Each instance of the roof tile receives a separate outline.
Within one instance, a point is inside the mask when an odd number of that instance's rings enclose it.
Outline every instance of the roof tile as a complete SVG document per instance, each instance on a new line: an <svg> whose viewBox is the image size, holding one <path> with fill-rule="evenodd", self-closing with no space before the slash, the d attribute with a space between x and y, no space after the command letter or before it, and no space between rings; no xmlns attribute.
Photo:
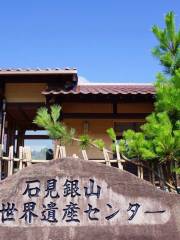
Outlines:
<svg viewBox="0 0 180 240"><path fill-rule="evenodd" d="M138 85L140 84L134 85L118 85L114 84L116 85L79 85L73 90L67 91L55 89L48 89L42 92L43 95L55 95L74 94L72 95L80 94L84 95L89 94L97 94L106 95L108 94L113 95L117 95L134 94L132 95L141 94L147 94L154 95L155 93L155 89L153 85Z"/></svg>
<svg viewBox="0 0 180 240"><path fill-rule="evenodd" d="M55 71L68 70L66 71L71 70L78 70L75 68L68 68L70 67L62 68L41 68L38 67L34 68L0 68L0 72L24 72L35 71L39 72L40 71L45 71L49 72L51 71Z"/></svg>

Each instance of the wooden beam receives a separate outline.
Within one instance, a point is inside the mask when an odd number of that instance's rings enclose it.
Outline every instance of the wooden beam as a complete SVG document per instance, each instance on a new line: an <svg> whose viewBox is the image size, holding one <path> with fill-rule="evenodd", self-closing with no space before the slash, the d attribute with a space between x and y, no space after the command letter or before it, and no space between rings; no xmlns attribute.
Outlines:
<svg viewBox="0 0 180 240"><path fill-rule="evenodd" d="M45 103L41 102L31 103L33 102L26 102L18 103L14 102L12 103L7 103L7 108L8 110L15 109L15 110L19 108L19 107L27 110L31 110L36 109L40 107L45 106Z"/></svg>
<svg viewBox="0 0 180 240"><path fill-rule="evenodd" d="M15 135L15 139L17 139L16 153L18 153L20 146L22 146L20 147L24 146L24 136L26 129L23 129L21 125L21 128L18 128L18 135Z"/></svg>
<svg viewBox="0 0 180 240"><path fill-rule="evenodd" d="M56 103L72 102L81 103L111 103L111 104L115 102L118 103L128 103L143 102L153 103L154 101L154 95L150 94L144 94L146 95L139 94L135 95L131 94L123 95L115 95L109 94L105 95L101 94L100 95L90 94L85 95L81 94L73 95L74 94L69 94L65 95L61 94L62 95L45 95L48 99L50 102L52 98Z"/></svg>
<svg viewBox="0 0 180 240"><path fill-rule="evenodd" d="M56 83L57 86L57 83L64 83L67 81L74 81L74 78L77 78L77 75L76 70L72 70L72 72L67 73L67 71L59 73L57 72L51 73L53 72L43 72L45 73L38 71L40 72L18 72L12 73L14 72L8 72L0 73L0 82L3 81L6 83Z"/></svg>
<svg viewBox="0 0 180 240"><path fill-rule="evenodd" d="M144 119L149 113L115 113L117 114L109 113L63 113L63 119Z"/></svg>
<svg viewBox="0 0 180 240"><path fill-rule="evenodd" d="M24 139L29 140L30 140L33 139L31 140L36 139L49 139L49 136L45 135L24 135ZM17 134L16 137L17 138L18 138Z"/></svg>

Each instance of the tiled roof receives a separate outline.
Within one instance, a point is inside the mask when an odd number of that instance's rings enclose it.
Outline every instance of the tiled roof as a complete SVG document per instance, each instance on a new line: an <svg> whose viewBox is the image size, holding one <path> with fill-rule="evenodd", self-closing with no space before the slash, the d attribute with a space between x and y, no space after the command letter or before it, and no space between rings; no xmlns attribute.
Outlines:
<svg viewBox="0 0 180 240"><path fill-rule="evenodd" d="M77 73L77 69L76 68L72 68L66 67L68 68L0 68L0 75L7 74L31 74L48 73L75 73L75 74Z"/></svg>
<svg viewBox="0 0 180 240"><path fill-rule="evenodd" d="M55 89L48 89L42 92L43 95L60 95L71 94L75 95L80 94L85 95L89 94L98 95L98 94L103 95L120 95L131 94L135 95L140 94L146 95L147 94L154 95L155 93L155 89L153 85L140 84L134 85L136 84L117 84L105 85L98 84L100 85L78 85L74 90L66 91Z"/></svg>

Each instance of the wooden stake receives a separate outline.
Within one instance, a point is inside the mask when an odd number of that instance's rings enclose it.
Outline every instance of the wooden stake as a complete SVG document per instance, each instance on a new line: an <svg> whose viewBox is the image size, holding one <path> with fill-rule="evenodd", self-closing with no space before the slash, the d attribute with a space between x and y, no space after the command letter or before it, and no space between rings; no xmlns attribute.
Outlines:
<svg viewBox="0 0 180 240"><path fill-rule="evenodd" d="M15 147L11 146L10 145L9 150L8 165L8 176L12 175L13 173L13 159L14 155L13 157L14 153L13 150L14 152L14 148Z"/></svg>
<svg viewBox="0 0 180 240"><path fill-rule="evenodd" d="M140 168L141 170L140 169L141 173L141 179L144 179L144 173L142 165Z"/></svg>
<svg viewBox="0 0 180 240"><path fill-rule="evenodd" d="M19 148L19 170L22 170L23 166L23 157L24 153L23 155L24 149L21 145Z"/></svg>
<svg viewBox="0 0 180 240"><path fill-rule="evenodd" d="M104 147L103 149L103 152L105 160L107 166L111 166L110 159L107 151Z"/></svg>
<svg viewBox="0 0 180 240"><path fill-rule="evenodd" d="M27 162L27 166L30 166L32 164L32 160L31 151L30 147L26 147L26 151L27 157L26 156Z"/></svg>
<svg viewBox="0 0 180 240"><path fill-rule="evenodd" d="M88 160L88 158L87 153L85 149L82 150L82 155L84 160Z"/></svg>
<svg viewBox="0 0 180 240"><path fill-rule="evenodd" d="M56 145L55 155L55 159L58 159L59 158L60 146L58 145Z"/></svg>
<svg viewBox="0 0 180 240"><path fill-rule="evenodd" d="M0 180L2 180L2 160L3 152L2 145L0 145Z"/></svg>
<svg viewBox="0 0 180 240"><path fill-rule="evenodd" d="M121 157L119 151L119 146L120 145L116 144L116 153L117 157L118 167L119 169L123 170L123 166L121 161Z"/></svg>
<svg viewBox="0 0 180 240"><path fill-rule="evenodd" d="M66 157L66 153L65 146L60 146L60 158L65 158Z"/></svg>

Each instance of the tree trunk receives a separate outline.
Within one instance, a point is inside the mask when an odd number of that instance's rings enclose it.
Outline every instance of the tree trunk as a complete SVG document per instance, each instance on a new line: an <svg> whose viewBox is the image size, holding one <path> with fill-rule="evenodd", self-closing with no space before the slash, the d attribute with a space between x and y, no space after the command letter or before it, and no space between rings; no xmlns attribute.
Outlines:
<svg viewBox="0 0 180 240"><path fill-rule="evenodd" d="M160 188L163 190L165 190L165 179L162 165L161 164L158 166L158 170L160 177L159 181L160 185Z"/></svg>
<svg viewBox="0 0 180 240"><path fill-rule="evenodd" d="M167 161L166 162L165 166L166 172L166 178L167 182L175 187L174 181L172 176L171 169L171 162ZM171 193L171 188L169 188L168 189Z"/></svg>
<svg viewBox="0 0 180 240"><path fill-rule="evenodd" d="M151 179L150 177L151 181L151 182L154 186L155 184L155 174L154 167L154 163L151 163L151 167L152 171L150 169L150 173Z"/></svg>

